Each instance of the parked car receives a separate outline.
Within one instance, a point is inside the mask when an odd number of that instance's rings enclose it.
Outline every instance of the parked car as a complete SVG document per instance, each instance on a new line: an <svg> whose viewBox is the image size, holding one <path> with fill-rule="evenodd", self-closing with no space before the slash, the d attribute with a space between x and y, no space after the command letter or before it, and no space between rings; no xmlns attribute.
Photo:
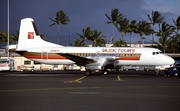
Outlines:
<svg viewBox="0 0 180 111"><path fill-rule="evenodd" d="M35 67L33 66L23 66L25 65L21 66L21 72L26 71L32 71L32 73L35 69Z"/></svg>
<svg viewBox="0 0 180 111"><path fill-rule="evenodd" d="M138 71L139 70L139 66L133 66L129 65L131 66L123 66L123 70L125 71L132 70Z"/></svg>

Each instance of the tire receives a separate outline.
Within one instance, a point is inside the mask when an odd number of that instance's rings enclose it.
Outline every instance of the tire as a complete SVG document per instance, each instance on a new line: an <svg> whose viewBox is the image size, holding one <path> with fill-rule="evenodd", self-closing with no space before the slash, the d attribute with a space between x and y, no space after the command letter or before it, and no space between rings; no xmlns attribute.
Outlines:
<svg viewBox="0 0 180 111"><path fill-rule="evenodd" d="M90 76L92 73L92 71L90 70L86 70L88 71L85 71L84 75L86 76Z"/></svg>

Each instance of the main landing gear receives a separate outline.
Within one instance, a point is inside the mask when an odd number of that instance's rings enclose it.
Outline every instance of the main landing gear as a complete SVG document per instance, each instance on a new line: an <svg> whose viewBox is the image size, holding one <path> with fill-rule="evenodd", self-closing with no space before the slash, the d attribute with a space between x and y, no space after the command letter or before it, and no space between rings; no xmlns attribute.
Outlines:
<svg viewBox="0 0 180 111"><path fill-rule="evenodd" d="M87 70L86 70L84 74L86 76L90 76L97 71ZM110 72L106 69L102 71L103 76L104 75L106 75Z"/></svg>

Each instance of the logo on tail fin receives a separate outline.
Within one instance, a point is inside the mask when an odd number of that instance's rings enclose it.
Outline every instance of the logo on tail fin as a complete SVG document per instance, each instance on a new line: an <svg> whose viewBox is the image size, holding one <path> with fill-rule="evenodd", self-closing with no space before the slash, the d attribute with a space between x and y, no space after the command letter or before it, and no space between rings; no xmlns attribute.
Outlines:
<svg viewBox="0 0 180 111"><path fill-rule="evenodd" d="M28 39L34 39L34 32L28 32Z"/></svg>

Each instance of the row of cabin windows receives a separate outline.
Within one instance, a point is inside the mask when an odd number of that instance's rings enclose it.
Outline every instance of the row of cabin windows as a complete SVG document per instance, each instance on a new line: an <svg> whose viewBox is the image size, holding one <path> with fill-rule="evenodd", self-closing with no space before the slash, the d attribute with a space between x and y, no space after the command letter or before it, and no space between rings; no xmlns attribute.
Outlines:
<svg viewBox="0 0 180 111"><path fill-rule="evenodd" d="M117 55L115 54L100 54L88 53L70 53L73 55L80 56L84 56L82 57L86 56L99 55ZM135 56L135 54L121 54L121 56Z"/></svg>

